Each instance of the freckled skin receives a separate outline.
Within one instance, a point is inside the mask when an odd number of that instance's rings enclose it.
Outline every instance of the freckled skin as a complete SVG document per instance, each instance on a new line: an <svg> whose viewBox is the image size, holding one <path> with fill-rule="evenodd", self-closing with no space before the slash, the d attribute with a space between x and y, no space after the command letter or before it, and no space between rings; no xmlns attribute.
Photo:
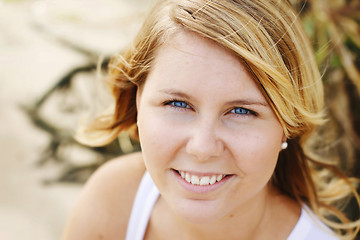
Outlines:
<svg viewBox="0 0 360 240"><path fill-rule="evenodd" d="M245 212L256 209L256 205L264 205L265 199L270 198L268 183L275 168L281 144L285 137L281 125L256 84L236 57L210 41L189 33L182 32L175 35L170 43L163 45L157 53L154 66L146 81L142 92L138 93L137 100L139 127L139 133L145 164L156 185L170 210L187 221L195 223L219 222L224 218L238 216ZM175 181L172 169L202 172L213 172L233 175L230 179L220 190L204 195L199 195L186 191ZM187 103L174 106L173 101L175 97L176 102ZM236 108L243 108L252 112L240 111Z"/></svg>
<svg viewBox="0 0 360 240"><path fill-rule="evenodd" d="M124 239L136 193L146 167L161 194L153 208L144 240L183 240L208 239L286 240L299 218L300 208L296 202L282 194L268 183L275 167L282 142L285 138L281 127L274 114L254 82L241 65L238 59L213 43L188 32L179 32L166 44L162 46L155 56L155 62L141 94L137 93L137 106L142 153L130 154L108 162L93 174L84 188L68 223L62 239L67 240ZM176 180L175 170L201 173L204 177L210 173L231 175L225 183L215 190L202 194L191 192Z"/></svg>

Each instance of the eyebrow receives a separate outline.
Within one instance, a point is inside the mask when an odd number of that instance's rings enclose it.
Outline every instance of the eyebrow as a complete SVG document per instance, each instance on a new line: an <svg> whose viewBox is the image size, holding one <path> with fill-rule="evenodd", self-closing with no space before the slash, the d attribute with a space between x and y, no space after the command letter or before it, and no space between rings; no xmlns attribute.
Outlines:
<svg viewBox="0 0 360 240"><path fill-rule="evenodd" d="M176 96L179 97L186 99L191 99L191 97L187 94L183 92L177 91L170 89L163 89L161 90L160 91L160 92L170 95Z"/></svg>
<svg viewBox="0 0 360 240"><path fill-rule="evenodd" d="M265 101L250 99L239 99L237 100L226 102L226 105L241 105L245 106L256 105L267 107L269 107L269 104ZM186 100L190 100L191 98L191 96L183 92L178 91L170 89L163 89L159 91L161 92L170 95L182 98Z"/></svg>
<svg viewBox="0 0 360 240"><path fill-rule="evenodd" d="M253 105L257 105L267 107L270 105L265 101L252 100L245 100L239 99L241 100L238 100L227 102L227 104L232 105L247 105L245 106Z"/></svg>

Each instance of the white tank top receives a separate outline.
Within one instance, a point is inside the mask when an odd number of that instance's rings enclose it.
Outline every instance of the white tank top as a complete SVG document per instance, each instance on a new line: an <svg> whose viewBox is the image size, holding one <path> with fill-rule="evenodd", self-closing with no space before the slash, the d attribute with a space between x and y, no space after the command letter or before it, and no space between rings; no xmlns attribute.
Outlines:
<svg viewBox="0 0 360 240"><path fill-rule="evenodd" d="M148 172L145 172L138 189L133 206L127 229L126 240L143 240L151 214L153 207L159 196L159 192L153 182ZM338 240L328 227L323 224L309 208L305 206L302 208L301 215L296 225L287 239L288 240Z"/></svg>

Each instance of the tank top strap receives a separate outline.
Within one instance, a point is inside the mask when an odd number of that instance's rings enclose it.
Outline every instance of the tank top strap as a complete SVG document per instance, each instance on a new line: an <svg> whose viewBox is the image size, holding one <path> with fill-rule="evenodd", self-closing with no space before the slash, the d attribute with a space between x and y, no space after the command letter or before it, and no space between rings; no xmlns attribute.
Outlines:
<svg viewBox="0 0 360 240"><path fill-rule="evenodd" d="M126 240L143 240L147 227L151 214L153 207L157 200L159 196L159 192L152 180L148 172L146 171L140 183L135 199L132 209L127 229Z"/></svg>

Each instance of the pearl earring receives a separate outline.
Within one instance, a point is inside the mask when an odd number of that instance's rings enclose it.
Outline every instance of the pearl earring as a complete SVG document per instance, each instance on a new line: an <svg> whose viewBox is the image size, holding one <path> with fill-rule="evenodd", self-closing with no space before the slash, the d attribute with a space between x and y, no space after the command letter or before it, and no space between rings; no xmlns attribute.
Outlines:
<svg viewBox="0 0 360 240"><path fill-rule="evenodd" d="M284 150L288 147L288 143L285 141L283 142L282 142L281 146L282 150Z"/></svg>

